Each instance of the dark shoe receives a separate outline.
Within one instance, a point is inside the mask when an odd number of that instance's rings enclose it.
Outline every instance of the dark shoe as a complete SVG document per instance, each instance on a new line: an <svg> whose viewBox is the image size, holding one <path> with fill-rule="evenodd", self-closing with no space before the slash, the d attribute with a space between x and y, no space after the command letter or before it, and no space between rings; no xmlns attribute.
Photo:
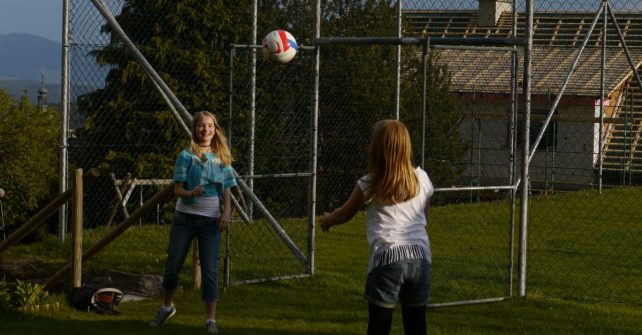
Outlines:
<svg viewBox="0 0 642 335"><path fill-rule="evenodd" d="M160 326L162 325L170 318L176 313L176 309L173 305L172 307L169 311L165 311L165 309L161 307L156 314L154 318L154 319L149 322L149 326Z"/></svg>
<svg viewBox="0 0 642 335"><path fill-rule="evenodd" d="M215 321L210 320L206 322L206 331L209 333L218 334L219 332L218 326L217 325Z"/></svg>

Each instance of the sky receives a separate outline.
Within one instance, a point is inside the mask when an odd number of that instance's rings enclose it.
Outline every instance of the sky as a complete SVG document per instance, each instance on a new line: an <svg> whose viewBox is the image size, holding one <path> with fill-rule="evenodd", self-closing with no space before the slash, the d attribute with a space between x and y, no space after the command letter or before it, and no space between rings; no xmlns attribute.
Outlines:
<svg viewBox="0 0 642 335"><path fill-rule="evenodd" d="M63 0L0 0L0 34L17 33L28 33L43 37L60 43L62 39L62 12ZM578 0L574 1L562 0L535 0L535 7L559 10L570 7L576 10L594 10L598 8L600 0ZM405 6L424 3L439 3L450 8L464 8L468 6L477 7L477 0L404 0ZM610 0L615 8L626 10L642 10L642 0ZM519 0L518 3L524 3L524 0Z"/></svg>
<svg viewBox="0 0 642 335"><path fill-rule="evenodd" d="M28 33L49 39L54 41L61 42L62 38L62 12L63 0L0 0L0 34L19 33Z"/></svg>

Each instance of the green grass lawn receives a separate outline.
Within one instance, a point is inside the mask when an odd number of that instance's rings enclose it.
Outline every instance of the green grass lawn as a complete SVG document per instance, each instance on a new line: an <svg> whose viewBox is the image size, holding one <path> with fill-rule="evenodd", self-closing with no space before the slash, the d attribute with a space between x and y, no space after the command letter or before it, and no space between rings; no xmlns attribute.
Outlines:
<svg viewBox="0 0 642 335"><path fill-rule="evenodd" d="M590 215L596 201L613 203L620 197L629 198L638 195L611 191L599 196L582 193L535 199L530 210L533 241L528 255L535 260L527 282L527 298L510 298L501 302L429 309L427 315L430 334L640 334L642 327L642 308L631 294L641 282L639 265L628 270L619 252L599 252L604 249L598 242L602 239L630 251L626 256L636 261L641 259L639 225L633 218L642 217L640 206L627 207L627 215ZM218 318L222 334L365 334L367 319L366 302L362 297L367 261L367 249L363 214L350 222L335 228L328 234L317 232L315 250L315 275L308 278L229 287L221 296ZM495 203L469 204L434 208L429 229L434 257L434 276L433 303L507 296L509 212L506 200ZM181 334L204 333L204 314L199 292L190 289L191 274L189 260L183 274L184 289L177 294L177 314L163 327L151 330L146 324L161 304L160 296L138 302L126 302L119 305L120 315L111 316L77 311L63 303L57 311L0 314L0 334ZM85 264L85 271L116 270L134 273L162 274L169 226L144 225L132 227L115 242ZM70 252L70 238L61 246L53 235L41 242L16 246L0 256L0 263L31 261L33 265L34 276L44 278L51 274L51 269L64 265ZM265 257L261 267L254 263L243 266L237 256L232 269L253 275L263 267L268 275L279 273L283 260ZM233 227L237 243L242 243L243 230L254 238L266 226L256 222L254 227ZM614 263L619 266L610 268L613 275L599 287L591 275ZM85 248L105 235L105 229L85 231ZM403 334L400 314L397 310L391 334ZM302 266L286 265L286 274L301 272ZM244 253L250 253L258 241L246 242ZM600 260L600 266L590 267L590 258ZM609 285L617 295L614 299L608 295ZM289 260L292 256L284 248L282 257ZM285 227L300 225L296 221L284 223ZM587 235L595 237L590 244L582 237ZM254 253L264 255L263 250L256 246ZM593 285L596 292L587 292L587 285ZM629 303L609 302L618 299ZM617 286L618 278L624 287Z"/></svg>

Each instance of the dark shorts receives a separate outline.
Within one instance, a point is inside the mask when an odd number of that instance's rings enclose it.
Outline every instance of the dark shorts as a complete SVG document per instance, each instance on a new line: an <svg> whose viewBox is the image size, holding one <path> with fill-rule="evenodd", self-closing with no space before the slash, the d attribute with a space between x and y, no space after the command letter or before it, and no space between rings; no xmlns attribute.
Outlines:
<svg viewBox="0 0 642 335"><path fill-rule="evenodd" d="M398 300L403 306L410 307L426 306L429 300L431 284L431 266L430 262L424 259L409 259L382 266L376 267L368 274L364 296L369 302L384 308L394 308Z"/></svg>

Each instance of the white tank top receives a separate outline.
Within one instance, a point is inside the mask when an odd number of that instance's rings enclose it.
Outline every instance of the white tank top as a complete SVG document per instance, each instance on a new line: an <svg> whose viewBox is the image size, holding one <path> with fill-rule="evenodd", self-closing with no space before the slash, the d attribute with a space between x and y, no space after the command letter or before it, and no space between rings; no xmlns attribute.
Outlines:
<svg viewBox="0 0 642 335"><path fill-rule="evenodd" d="M370 252L368 273L375 267L389 264L406 259L425 259L431 262L431 253L428 235L425 227L427 223L424 210L427 202L434 192L434 188L426 172L417 166L415 173L419 182L419 192L415 197L405 202L391 205L382 205L371 202L367 205L367 236ZM368 193L370 174L359 179L357 183L366 198L368 198Z"/></svg>
<svg viewBox="0 0 642 335"><path fill-rule="evenodd" d="M195 201L194 204L185 204L179 196L175 209L181 212L185 213L198 215L202 216L215 218L219 218L221 214L220 211L220 200L218 196L214 196L210 197L194 197Z"/></svg>

